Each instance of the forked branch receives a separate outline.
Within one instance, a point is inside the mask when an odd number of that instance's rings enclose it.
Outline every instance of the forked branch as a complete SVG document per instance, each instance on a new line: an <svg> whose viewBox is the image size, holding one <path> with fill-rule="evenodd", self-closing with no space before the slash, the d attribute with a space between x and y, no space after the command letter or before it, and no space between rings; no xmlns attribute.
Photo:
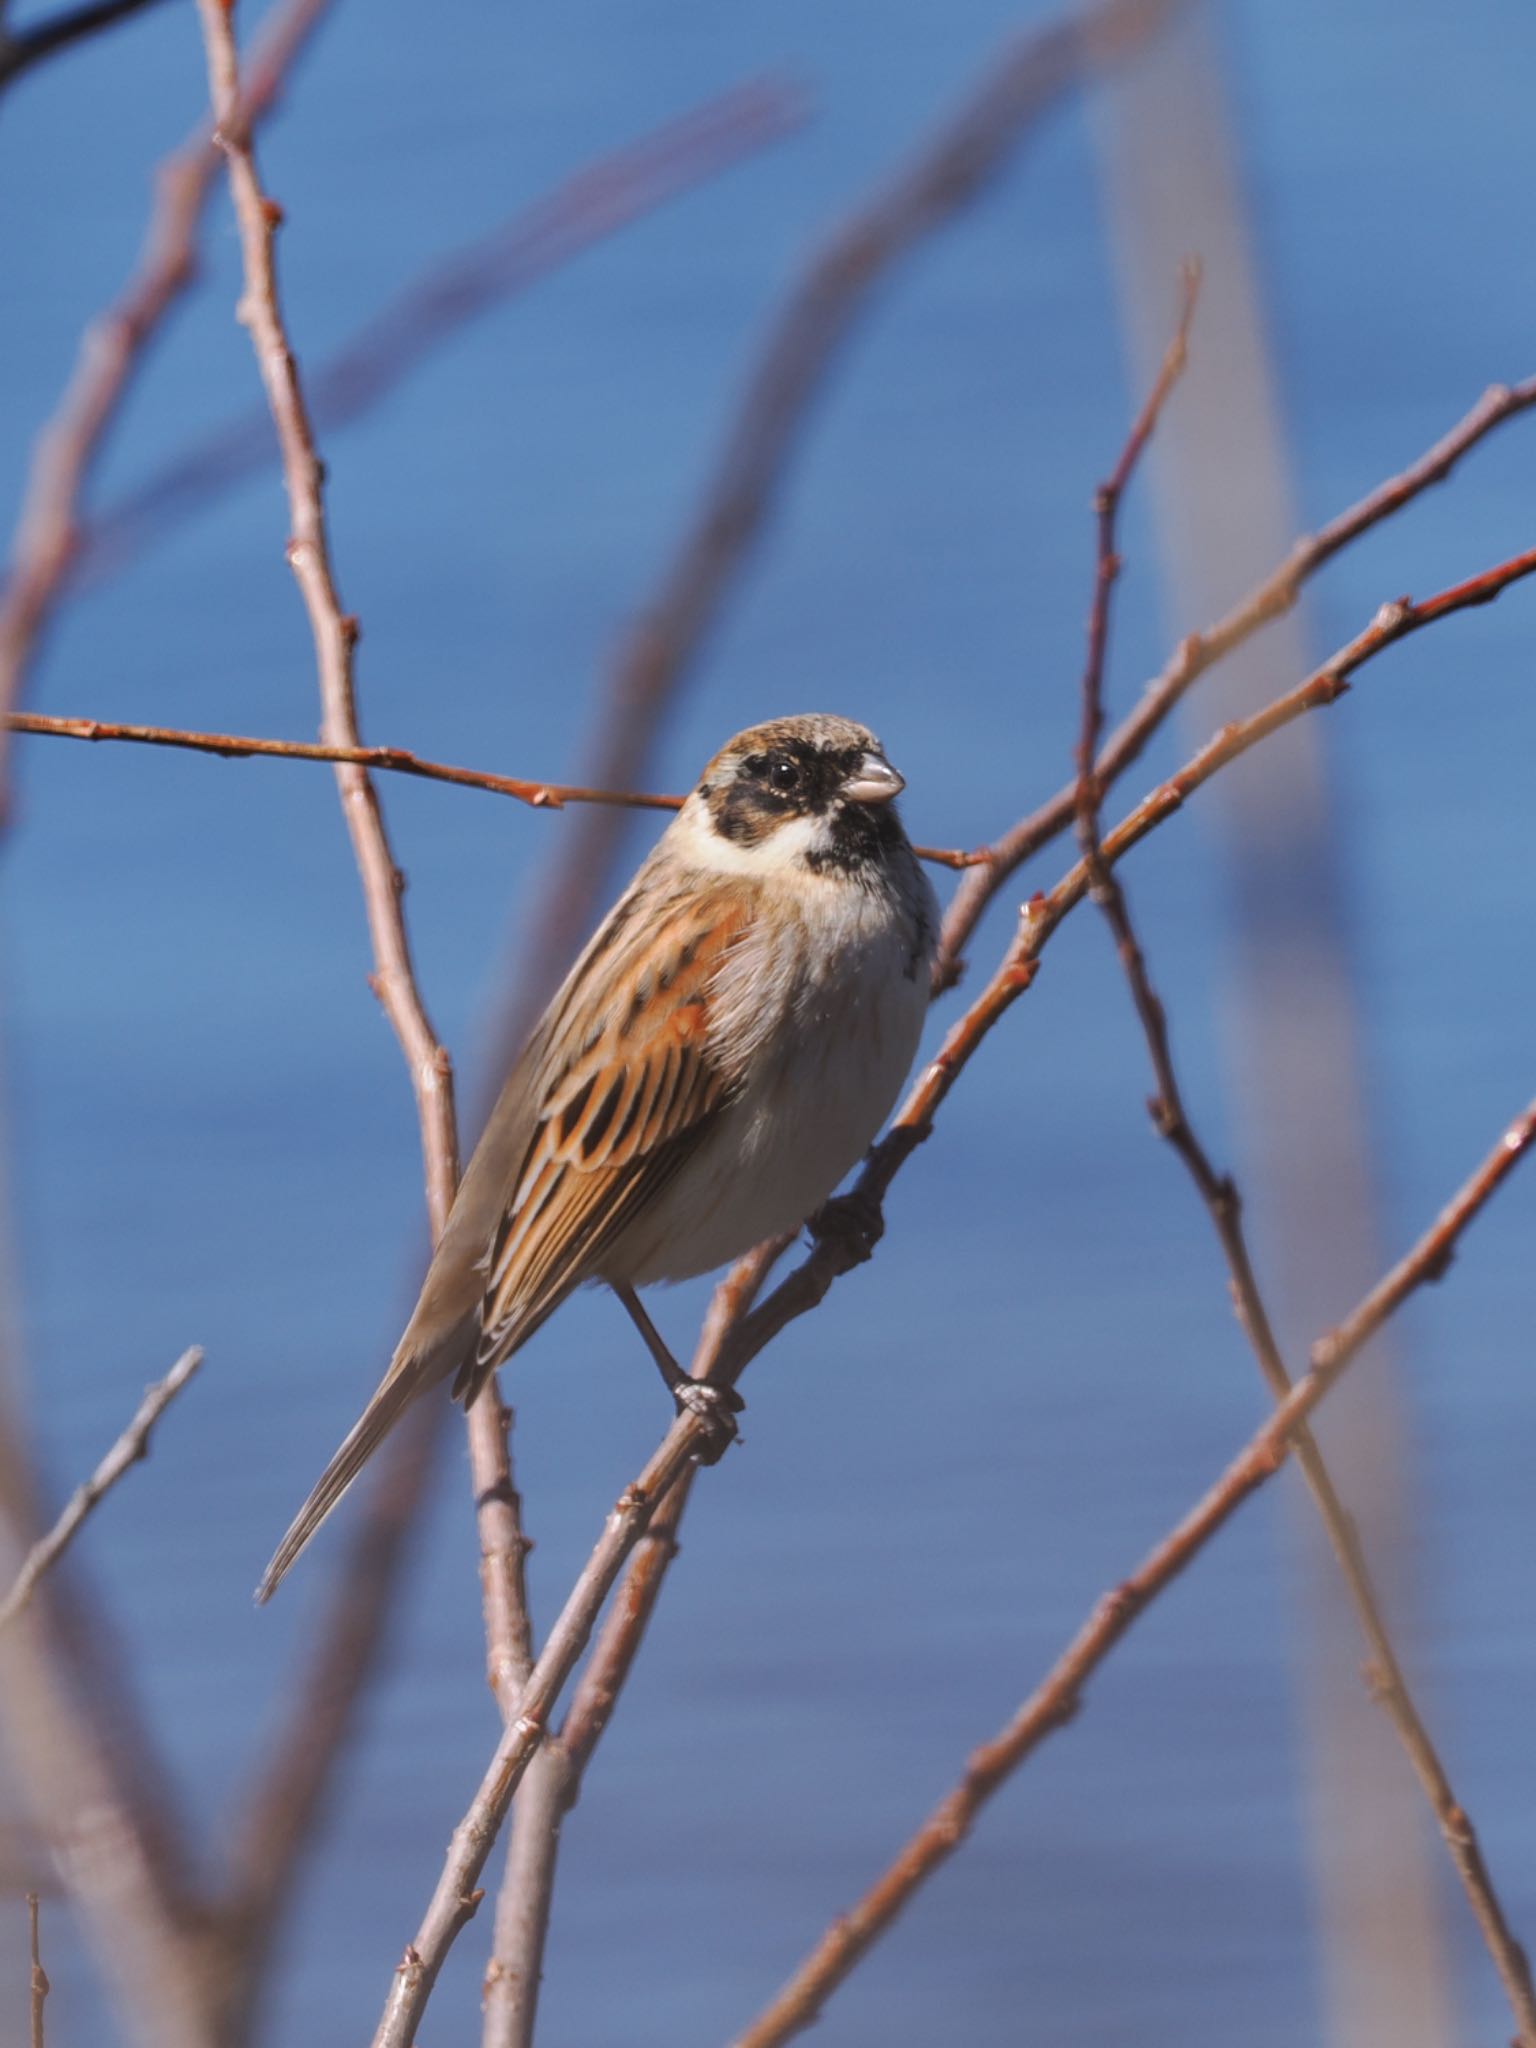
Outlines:
<svg viewBox="0 0 1536 2048"><path fill-rule="evenodd" d="M1099 784L1095 769L1101 731L1111 599L1119 567L1115 532L1121 499L1184 358L1193 303L1193 284L1188 277L1179 327L1156 384L1113 473L1098 493L1096 567L1081 698L1081 729L1076 758L1075 822L1093 899L1106 918L1147 1045L1156 1091L1148 1105L1154 1126L1182 1161L1210 1217L1228 1272L1237 1317L1273 1398L1284 1402L1292 1385L1255 1272L1235 1181L1217 1170L1191 1122L1176 1073L1166 1012L1155 990L1123 885L1102 858L1099 839ZM1455 1796L1440 1756L1420 1714L1393 1645L1357 1534L1312 1432L1302 1426L1292 1445L1367 1645L1366 1681L1392 1723L1431 1809L1513 2012L1521 2048L1536 2048L1536 1994L1525 1953L1510 1927L1469 1815Z"/></svg>
<svg viewBox="0 0 1536 2048"><path fill-rule="evenodd" d="M1504 1131L1495 1147L1416 1244L1341 1323L1313 1347L1311 1368L1210 1488L1128 1576L1101 1597L1059 1659L1002 1730L972 1753L961 1778L857 1903L837 1919L773 2000L737 2037L731 2048L779 2048L813 2023L826 2001L934 1871L956 1853L985 1803L1046 1739L1078 1714L1088 1681L1147 1606L1187 1567L1247 1499L1281 1469L1306 1418L1370 1338L1415 1289L1439 1277L1469 1224L1536 1140L1535 1101Z"/></svg>

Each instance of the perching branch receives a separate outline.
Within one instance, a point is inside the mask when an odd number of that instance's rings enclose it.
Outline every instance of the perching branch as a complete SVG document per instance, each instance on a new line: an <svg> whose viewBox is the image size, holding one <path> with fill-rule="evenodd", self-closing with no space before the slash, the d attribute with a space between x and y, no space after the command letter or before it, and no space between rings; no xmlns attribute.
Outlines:
<svg viewBox="0 0 1536 2048"><path fill-rule="evenodd" d="M640 1648L678 1546L677 1536L697 1468L689 1465L664 1498L635 1549L559 1730L548 1732L526 1772L513 1807L505 1875L497 1902L491 1959L484 1977L482 2048L531 2048L563 1822L579 1797L585 1772L608 1724ZM748 1253L715 1288L690 1370L696 1378L710 1378L726 1338L751 1305L789 1240L775 1240Z"/></svg>
<svg viewBox="0 0 1536 2048"><path fill-rule="evenodd" d="M851 1910L839 1916L771 2003L735 2039L731 2048L777 2048L810 2026L829 1997L934 1871L960 1847L982 1807L1043 1741L1079 1713L1088 1680L1148 1605L1185 1569L1246 1500L1282 1467L1306 1418L1375 1332L1415 1289L1440 1277L1467 1227L1536 1140L1535 1101L1515 1121L1425 1234L1344 1321L1313 1346L1311 1367L1215 1483L1130 1575L1102 1596L1068 1647L1004 1729L970 1755L963 1776Z"/></svg>
<svg viewBox="0 0 1536 2048"><path fill-rule="evenodd" d="M1226 1265L1238 1320L1274 1399L1283 1402L1293 1387L1257 1279L1242 1218L1242 1200L1233 1178L1217 1170L1189 1118L1174 1064L1166 1013L1154 988L1123 885L1101 858L1099 840L1100 787L1094 771L1103 719L1103 697L1111 598L1120 565L1115 542L1120 501L1185 356L1195 286L1188 275L1179 327L1149 399L1096 503L1098 544L1076 761L1075 822L1093 898L1108 923L1148 1048L1156 1090L1148 1105L1154 1126L1183 1162L1210 1216ZM1536 1992L1524 1952L1509 1926L1469 1815L1454 1795L1446 1770L1416 1705L1384 1620L1357 1532L1311 1430L1300 1427L1292 1446L1367 1644L1366 1681L1391 1720L1433 1813L1515 2016L1520 2048L1536 2048Z"/></svg>
<svg viewBox="0 0 1536 2048"><path fill-rule="evenodd" d="M51 1530L33 1546L0 1606L0 1632L9 1626L28 1604L40 1580L66 1550L99 1502L134 1464L148 1457L151 1434L161 1415L204 1362L201 1348L192 1347L182 1354L166 1377L150 1387L131 1420L86 1481L72 1494Z"/></svg>
<svg viewBox="0 0 1536 2048"><path fill-rule="evenodd" d="M691 1412L678 1416L637 1481L621 1495L545 1643L464 1818L454 1830L444 1867L417 1933L403 1952L374 2040L374 2048L404 2048L412 2041L437 1977L455 1938L475 1913L483 1895L477 1885L517 1786L541 1741L548 1719L586 1644L606 1598L628 1558L645 1533L660 1502L705 1445L708 1425Z"/></svg>

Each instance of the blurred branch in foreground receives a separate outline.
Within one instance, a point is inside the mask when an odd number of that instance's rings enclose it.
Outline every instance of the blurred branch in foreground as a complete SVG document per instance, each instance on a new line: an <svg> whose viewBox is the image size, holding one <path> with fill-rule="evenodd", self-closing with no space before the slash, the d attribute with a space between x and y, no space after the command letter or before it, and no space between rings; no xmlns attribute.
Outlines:
<svg viewBox="0 0 1536 2048"><path fill-rule="evenodd" d="M10 1590L0 1602L0 1630L4 1629L25 1609L43 1575L63 1555L97 1505L132 1466L148 1457L152 1430L162 1414L204 1362L201 1348L193 1347L184 1352L164 1379L150 1387L134 1416L89 1477L71 1496L53 1527L29 1552Z"/></svg>
<svg viewBox="0 0 1536 2048"><path fill-rule="evenodd" d="M0 93L7 89L17 78L42 61L121 22L152 4L154 0L86 0L86 4L60 11L17 32L0 23Z"/></svg>
<svg viewBox="0 0 1536 2048"><path fill-rule="evenodd" d="M205 752L224 758L275 758L337 764L403 774L511 797L535 809L559 810L570 803L673 811L685 800L679 796L596 789L506 776L433 762L400 748L289 741L30 713L12 713L6 721L10 730L30 735L68 738L89 742L125 742ZM913 849L926 861L960 870L986 857L982 854L925 846Z"/></svg>
<svg viewBox="0 0 1536 2048"><path fill-rule="evenodd" d="M68 385L54 415L37 439L0 604L0 831L8 809L7 733L2 714L17 708L43 633L63 591L74 559L83 499L98 459L153 337L197 274L196 244L205 203L220 160L202 118L186 141L159 166L148 232L136 272L113 305L85 328ZM268 116L330 0L289 0L268 22L250 65L241 117L248 126Z"/></svg>
<svg viewBox="0 0 1536 2048"><path fill-rule="evenodd" d="M385 401L418 366L468 325L612 235L803 127L808 115L807 97L793 81L771 77L745 82L577 171L555 190L520 209L497 228L428 266L305 379L313 431L327 435L343 429ZM121 571L161 536L276 459L268 415L260 409L217 428L96 517L81 535L71 574L86 585Z"/></svg>
<svg viewBox="0 0 1536 2048"><path fill-rule="evenodd" d="M660 1503L701 1445L707 1426L691 1413L673 1423L641 1476L622 1494L548 1638L467 1812L454 1833L444 1867L423 1920L397 1966L373 2048L408 2048L448 1951L479 1905L478 1881L521 1778L613 1585ZM1184 768L1153 791L1100 842L1099 862L1111 866L1182 807L1188 795L1259 743L1303 715L1338 700L1359 668L1396 641L1459 610L1493 602L1510 584L1536 571L1534 549L1415 605L1406 599L1382 607L1370 626L1309 677L1248 720L1222 729ZM1089 893L1089 864L1080 860L1050 893L1025 904L1018 933L986 987L948 1034L854 1182L854 1200L877 1214L898 1171L932 1132L933 1117L982 1040L1032 983L1048 939ZM836 1279L870 1254L849 1233L821 1235L813 1252L732 1330L710 1379L733 1388L748 1364L787 1324L820 1304ZM1276 1411L1288 1428L1309 1411L1334 1376L1323 1372L1305 1402ZM1273 1468L1273 1460L1251 1483L1257 1485Z"/></svg>
<svg viewBox="0 0 1536 2048"><path fill-rule="evenodd" d="M833 1922L817 1946L768 2007L736 2038L731 2048L776 2048L811 2025L829 1996L901 1911L928 1876L960 1847L981 1807L1044 1740L1080 1712L1085 1684L1147 1606L1185 1569L1244 1501L1282 1468L1307 1417L1368 1341L1414 1290L1441 1277L1464 1231L1536 1140L1535 1101L1501 1135L1495 1147L1422 1237L1342 1322L1313 1345L1311 1366L1244 1449L1180 1522L1123 1581L1103 1595L1067 1649L1004 1729L970 1756L963 1777L855 1906Z"/></svg>
<svg viewBox="0 0 1536 2048"><path fill-rule="evenodd" d="M1090 879L1089 894L1105 915L1146 1041L1157 1092L1147 1105L1154 1127L1182 1160L1210 1216L1228 1271L1236 1315L1275 1401L1284 1401L1293 1386L1255 1272L1242 1217L1242 1201L1232 1176L1217 1172L1189 1117L1174 1064L1166 1011L1156 992L1122 883L1102 860L1099 841L1099 791L1094 768L1104 717L1103 698L1112 593L1121 568L1116 542L1120 501L1169 391L1184 367L1197 278L1187 271L1178 330L1112 476L1096 494L1098 541L1077 753L1076 831ZM1454 1795L1448 1776L1412 1696L1370 1577L1362 1542L1311 1431L1299 1426L1292 1445L1367 1645L1366 1684L1390 1717L1439 1827L1516 2019L1521 2048L1536 2048L1536 1996L1525 1955L1511 1929L1491 1879L1470 1815Z"/></svg>
<svg viewBox="0 0 1536 2048"><path fill-rule="evenodd" d="M1107 71L1139 54L1187 0L1100 0L1098 4L1011 41L985 66L968 96L904 167L876 185L822 240L787 293L750 370L695 513L654 591L633 619L611 665L586 748L591 783L604 788L650 778L651 743L741 574L782 490L810 416L859 324L878 303L878 288L934 235L946 229L1002 175L1041 122ZM530 990L547 993L565 966L561 936L572 926L571 905L604 895L626 826L615 816L596 812L578 823L561 878L523 955L522 978ZM517 1051L518 1028L499 1049L507 1057Z"/></svg>

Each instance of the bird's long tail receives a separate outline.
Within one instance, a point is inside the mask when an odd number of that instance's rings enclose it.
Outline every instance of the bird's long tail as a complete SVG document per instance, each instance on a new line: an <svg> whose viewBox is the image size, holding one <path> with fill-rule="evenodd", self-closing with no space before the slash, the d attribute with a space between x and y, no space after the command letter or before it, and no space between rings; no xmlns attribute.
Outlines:
<svg viewBox="0 0 1536 2048"><path fill-rule="evenodd" d="M409 1328L388 1370L359 1419L335 1453L290 1526L267 1567L254 1597L264 1605L307 1544L341 1499L377 1447L415 1398L456 1369L462 1349L473 1342L478 1323L477 1314L424 1350L419 1349Z"/></svg>

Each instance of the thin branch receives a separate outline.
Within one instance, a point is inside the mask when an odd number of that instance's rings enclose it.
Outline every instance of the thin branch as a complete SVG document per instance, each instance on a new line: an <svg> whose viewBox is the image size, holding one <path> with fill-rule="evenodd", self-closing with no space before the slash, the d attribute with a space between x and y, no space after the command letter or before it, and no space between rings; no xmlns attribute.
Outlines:
<svg viewBox="0 0 1536 2048"><path fill-rule="evenodd" d="M966 98L907 163L875 186L814 250L782 302L748 375L696 512L653 592L632 621L615 658L589 741L590 781L607 788L649 778L651 745L778 502L803 435L851 340L894 271L954 222L1002 176L1038 125L1086 83L1144 50L1186 0L1100 0L1010 42L984 66ZM533 985L552 986L573 903L606 891L625 827L623 819L599 813L578 821L567 867L525 954Z"/></svg>
<svg viewBox="0 0 1536 2048"><path fill-rule="evenodd" d="M430 263L305 379L316 433L329 435L377 408L424 361L477 318L525 291L596 244L798 130L807 118L806 96L792 81L771 77L746 82L668 122L638 141L597 159L478 239ZM264 411L229 421L171 460L94 519L80 537L73 573L86 582L119 571L165 532L273 461L270 426Z"/></svg>
<svg viewBox="0 0 1536 2048"><path fill-rule="evenodd" d="M679 796L596 789L506 776L430 761L401 748L292 741L20 712L4 720L10 730L24 734L96 742L120 742L198 751L225 758L276 758L321 763L346 764L470 788L509 797L536 809L558 810L573 803L674 811L685 801ZM983 853L924 846L915 849L925 861L959 870L988 857Z"/></svg>
<svg viewBox="0 0 1536 2048"><path fill-rule="evenodd" d="M1184 1570L1245 1501L1283 1466L1307 1417L1368 1340L1415 1289L1441 1277L1462 1234L1536 1139L1535 1101L1506 1130L1493 1150L1414 1246L1344 1321L1314 1345L1310 1369L1193 1508L1123 1581L1103 1595L1058 1661L999 1734L972 1753L962 1777L853 1908L834 1921L815 1948L768 2006L734 2039L733 2048L778 2048L812 2023L829 1997L932 1873L958 1849L985 1803L1042 1742L1078 1714L1089 1679L1142 1612Z"/></svg>
<svg viewBox="0 0 1536 2048"><path fill-rule="evenodd" d="M41 1961L39 1918L39 1898L37 1893L30 1891L27 1895L30 1969L29 1986L30 2048L45 2048L44 2005L52 1986Z"/></svg>
<svg viewBox="0 0 1536 2048"><path fill-rule="evenodd" d="M1139 461L1157 425L1162 409L1186 367L1190 332L1198 301L1201 274L1198 263L1190 260L1183 269L1178 323L1151 390L1129 433L1112 474L1099 488L1095 498L1098 544L1082 689L1081 731L1076 754L1077 775L1074 802L1080 844L1091 866L1097 861L1098 808L1103 796L1094 767L1104 720L1103 693L1112 593L1122 565L1115 546L1119 507Z"/></svg>
<svg viewBox="0 0 1536 2048"><path fill-rule="evenodd" d="M1101 795L1132 765L1196 680L1274 618L1289 610L1310 578L1347 545L1449 475L1461 458L1505 421L1536 406L1536 376L1514 386L1493 385L1459 423L1400 474L1382 483L1314 534L1297 539L1285 559L1215 624L1182 640L1159 675L1146 685L1135 709L1119 725L1099 752L1094 771ZM962 953L987 905L1021 865L1074 824L1077 785L1074 779L970 861L975 871L962 882L947 911L933 976L936 994L954 985L963 973Z"/></svg>
<svg viewBox="0 0 1536 2048"><path fill-rule="evenodd" d="M678 1532L697 1468L690 1465L665 1496L636 1547L558 1732L549 1733L533 1758L514 1802L505 1876L497 1900L492 1956L484 1978L482 2048L531 2048L563 1821L579 1798L586 1769L609 1722L643 1640L669 1568L678 1554ZM691 1368L696 1378L711 1377L726 1337L753 1303L772 1266L791 1240L779 1239L760 1246L740 1260L714 1290Z"/></svg>
<svg viewBox="0 0 1536 2048"><path fill-rule="evenodd" d="M589 1638L604 1600L666 1493L700 1447L704 1426L691 1414L678 1417L639 1480L622 1495L561 1613L462 1822L454 1832L442 1874L417 1934L404 1951L374 2041L374 2048L408 2048L450 1946L480 1905L478 1880L518 1783L543 1736L552 1709ZM1353 672L1393 642L1452 612L1492 601L1512 582L1536 570L1535 549L1416 605L1406 599L1381 608L1374 623L1308 679L1244 722L1224 728L1186 767L1143 801L1101 844L1102 861L1110 866L1181 806L1186 795L1274 730L1342 695ZM990 982L950 1032L936 1057L924 1069L887 1133L871 1151L855 1184L856 1195L878 1214L896 1174L931 1132L933 1117L983 1039L1036 977L1042 948L1089 888L1088 865L1080 860L1049 894L1025 904L1018 933ZM847 1233L822 1234L809 1256L727 1334L711 1382L733 1387L751 1360L791 1322L818 1305L838 1277L869 1254Z"/></svg>
<svg viewBox="0 0 1536 2048"><path fill-rule="evenodd" d="M0 1632L9 1626L28 1604L40 1580L66 1550L99 1502L134 1464L148 1457L152 1430L162 1414L204 1362L201 1348L192 1347L182 1354L166 1377L149 1388L130 1422L87 1479L71 1496L51 1530L31 1548L8 1594L0 1602Z"/></svg>
<svg viewBox="0 0 1536 2048"><path fill-rule="evenodd" d="M140 12L152 0L85 0L85 4L57 13L17 33L0 29L0 93L35 64Z"/></svg>
<svg viewBox="0 0 1536 2048"><path fill-rule="evenodd" d="M220 162L205 119L156 172L156 194L144 247L135 273L116 301L84 331L68 386L35 447L0 608L0 825L6 812L7 736L3 715L18 706L32 661L67 580L76 554L84 495L112 424L119 414L150 343L197 273L196 245L203 209ZM330 0L289 0L264 31L248 69L242 117L248 126L267 116Z"/></svg>
<svg viewBox="0 0 1536 2048"><path fill-rule="evenodd" d="M291 527L288 557L305 603L315 644L325 740L339 749L359 745L353 668L358 621L342 611L332 572L324 507L322 472L278 298L272 243L280 215L259 182L248 123L242 119L237 58L231 15L223 0L199 0L217 138L227 160L241 245L245 287L239 315L249 329L281 448ZM457 1180L457 1137L451 1063L431 1027L417 986L400 901L402 887L372 783L363 768L341 764L335 773L362 885L375 965L373 986L405 1054L417 1105L429 1215L434 1239L446 1224ZM502 1411L494 1397L476 1402L468 1417L471 1464L483 1556L506 1561L509 1577L487 1601L488 1657L493 1675L515 1670L520 1646L501 1634L521 1595L521 1535Z"/></svg>
<svg viewBox="0 0 1536 2048"><path fill-rule="evenodd" d="M374 2040L375 2048L404 2048L415 2039L416 2029L451 1944L476 1911L482 1897L478 1881L522 1775L540 1743L551 1712L586 1644L604 1601L663 1498L706 1443L707 1425L691 1412L678 1416L638 1480L619 1498L544 1645L465 1816L453 1832L445 1865L419 1928L397 1967Z"/></svg>
<svg viewBox="0 0 1536 2048"><path fill-rule="evenodd" d="M1077 835L1090 880L1090 894L1106 919L1145 1038L1157 1091L1147 1105L1155 1128L1183 1162L1212 1222L1228 1271L1236 1315L1274 1400L1284 1401L1292 1385L1256 1275L1242 1219L1242 1200L1232 1176L1218 1172L1190 1119L1175 1069L1166 1012L1154 988L1123 885L1102 861L1099 839L1099 786L1094 767L1101 729L1110 603L1119 565L1115 535L1120 501L1184 358L1193 301L1193 281L1188 277L1179 327L1154 388L1113 473L1097 494L1097 559L1084 677L1075 800ZM1536 2048L1536 1994L1526 1956L1508 1924L1469 1815L1456 1798L1439 1754L1414 1702L1377 1598L1359 1537L1311 1430L1300 1427L1292 1446L1367 1644L1366 1682L1393 1724L1435 1818L1516 2019L1520 2048Z"/></svg>

